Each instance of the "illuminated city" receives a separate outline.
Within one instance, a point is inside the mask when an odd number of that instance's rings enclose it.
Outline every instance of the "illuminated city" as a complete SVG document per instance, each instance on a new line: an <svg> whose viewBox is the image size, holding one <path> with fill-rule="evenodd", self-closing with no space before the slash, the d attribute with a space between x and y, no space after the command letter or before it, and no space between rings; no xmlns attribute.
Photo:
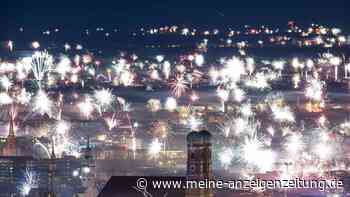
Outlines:
<svg viewBox="0 0 350 197"><path fill-rule="evenodd" d="M299 20L287 20L283 23L273 24L268 21L264 24L226 25L204 25L166 24L142 25L126 28L95 24L94 28L77 28L73 33L63 26L57 27L53 24L43 28L19 24L9 25L9 33L1 40L0 59L0 196L54 196L61 197L79 196L96 197L112 176L189 176L190 163L197 165L195 160L191 160L189 151L201 133L206 141L211 136L202 157L208 159L208 177L249 180L256 178L322 180L349 179L350 157L350 31L340 25L315 21L310 23ZM340 190L314 191L276 189L271 191L263 191L259 188L243 191L241 196L322 196L349 196L349 187ZM214 196L225 197L219 193Z"/></svg>

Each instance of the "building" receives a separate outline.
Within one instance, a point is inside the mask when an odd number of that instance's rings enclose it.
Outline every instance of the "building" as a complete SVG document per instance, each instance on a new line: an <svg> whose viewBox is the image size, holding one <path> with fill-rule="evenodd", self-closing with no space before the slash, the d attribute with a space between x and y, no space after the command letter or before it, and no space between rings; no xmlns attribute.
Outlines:
<svg viewBox="0 0 350 197"><path fill-rule="evenodd" d="M16 138L14 129L15 127L15 115L13 110L10 110L9 115L10 122L9 123L9 131L8 136L6 140L5 144L1 150L1 155L4 156L16 156L22 154L19 152L21 151L17 149L16 144Z"/></svg>
<svg viewBox="0 0 350 197"><path fill-rule="evenodd" d="M6 157L2 156L0 159L0 184L1 196L7 197L8 196L20 196L21 190L23 185L27 180L28 173L32 174L36 183L33 187L28 196L39 197L44 195L49 196L55 196L59 197L58 193L81 193L85 189L82 185L81 180L77 177L72 176L74 171L81 168L81 162L77 159L73 157L67 157L56 159L36 159L32 157L22 156L10 156Z"/></svg>
<svg viewBox="0 0 350 197"><path fill-rule="evenodd" d="M48 153L47 149L34 138L22 137L16 137L15 132L15 116L13 108L9 114L9 133L3 145L0 150L0 197L14 197L21 196L40 197L42 196L49 197L72 196L77 193L82 193L85 189L80 178L75 176L73 172L78 169L82 169L82 161L72 156L66 156L62 158L56 158L54 153ZM54 147L52 147L52 151L54 152Z"/></svg>
<svg viewBox="0 0 350 197"><path fill-rule="evenodd" d="M203 130L199 132L193 131L187 135L187 141L188 154L187 163L187 171L186 176L187 180L192 181L201 181L210 180L213 178L212 161L212 145L211 141L212 135L207 131ZM211 189L190 189L186 191L186 197L212 197L213 193Z"/></svg>

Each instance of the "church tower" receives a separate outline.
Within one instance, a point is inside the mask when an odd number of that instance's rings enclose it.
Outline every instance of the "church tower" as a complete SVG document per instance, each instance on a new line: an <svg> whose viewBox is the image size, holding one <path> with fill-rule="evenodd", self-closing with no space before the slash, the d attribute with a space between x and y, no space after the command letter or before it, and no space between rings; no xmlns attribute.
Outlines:
<svg viewBox="0 0 350 197"><path fill-rule="evenodd" d="M9 115L9 131L8 136L6 140L6 142L2 150L2 156L19 156L19 154L17 151L16 143L15 128L15 118L16 114L14 106L11 106L11 110L10 108L8 115Z"/></svg>
<svg viewBox="0 0 350 197"><path fill-rule="evenodd" d="M211 141L212 135L207 131L203 130L199 132L193 131L187 135L187 141L188 149L187 168L187 172L186 176L187 180L192 181L204 181L213 179L212 164L212 145ZM212 197L213 195L212 189L190 189L186 191L186 197Z"/></svg>

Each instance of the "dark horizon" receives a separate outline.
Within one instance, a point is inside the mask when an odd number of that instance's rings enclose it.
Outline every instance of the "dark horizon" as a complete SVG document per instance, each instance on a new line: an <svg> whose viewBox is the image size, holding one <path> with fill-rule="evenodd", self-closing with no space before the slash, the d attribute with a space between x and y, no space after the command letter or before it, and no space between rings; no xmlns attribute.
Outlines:
<svg viewBox="0 0 350 197"><path fill-rule="evenodd" d="M181 1L175 1L171 2L165 1L140 2L130 1L89 1L77 0L73 1L63 0L56 2L38 0L36 1L14 1L6 0L1 9L1 17L8 27L15 27L22 26L34 28L55 28L53 27L84 28L95 27L101 25L108 27L134 27L140 25L164 25L175 24L213 26L256 24L281 25L286 24L287 21L292 20L302 23L316 23L327 24L331 23L344 27L346 22L345 0L337 1L328 1L324 0L314 1L310 1L296 0L288 2L284 2L275 0L265 1L203 1L199 2Z"/></svg>

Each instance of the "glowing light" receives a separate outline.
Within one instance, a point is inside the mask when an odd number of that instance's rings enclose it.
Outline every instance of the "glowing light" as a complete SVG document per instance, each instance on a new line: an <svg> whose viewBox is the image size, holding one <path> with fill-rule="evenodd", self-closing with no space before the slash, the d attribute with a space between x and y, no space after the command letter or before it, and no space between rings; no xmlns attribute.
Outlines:
<svg viewBox="0 0 350 197"><path fill-rule="evenodd" d="M323 82L316 79L312 79L308 81L308 84L305 90L305 96L310 99L316 101L321 101L323 97L323 92L324 84Z"/></svg>
<svg viewBox="0 0 350 197"><path fill-rule="evenodd" d="M243 157L247 162L252 163L257 163L258 154L260 153L260 149L262 145L261 144L258 140L254 138L255 139L246 139L246 140L243 146Z"/></svg>
<svg viewBox="0 0 350 197"><path fill-rule="evenodd" d="M112 117L108 117L104 119L108 127L108 128L110 131L118 125L120 124L120 122L117 118L117 115L115 114L114 113Z"/></svg>
<svg viewBox="0 0 350 197"><path fill-rule="evenodd" d="M293 155L297 154L298 152L302 150L303 146L303 143L300 135L294 134L292 135L288 138L288 140L286 144L286 148L289 153Z"/></svg>
<svg viewBox="0 0 350 197"><path fill-rule="evenodd" d="M249 103L245 103L245 105L244 103L240 109L240 112L243 116L248 117L253 116L254 114L253 110L252 109L252 105Z"/></svg>
<svg viewBox="0 0 350 197"><path fill-rule="evenodd" d="M100 112L105 110L110 107L113 101L114 97L114 96L111 91L111 90L106 89L102 89L100 90L96 90L94 93L94 97L95 99Z"/></svg>
<svg viewBox="0 0 350 197"><path fill-rule="evenodd" d="M204 61L204 56L200 54L196 54L198 55L195 55L195 62L199 67L203 65Z"/></svg>
<svg viewBox="0 0 350 197"><path fill-rule="evenodd" d="M163 121L156 121L156 122L152 124L152 131L151 131L153 136L159 138L163 139L167 137L168 135L169 130L169 126L167 122Z"/></svg>
<svg viewBox="0 0 350 197"><path fill-rule="evenodd" d="M194 91L190 96L191 101L194 102L200 99L199 98L199 97Z"/></svg>
<svg viewBox="0 0 350 197"><path fill-rule="evenodd" d="M79 175L79 171L78 170L74 170L72 175L75 177L77 177Z"/></svg>
<svg viewBox="0 0 350 197"><path fill-rule="evenodd" d="M234 93L233 91L235 101L240 102L242 102L245 97L245 93L244 90L236 88L235 90L234 88Z"/></svg>
<svg viewBox="0 0 350 197"><path fill-rule="evenodd" d="M90 173L91 171L92 170L88 167L83 167L83 173L86 174Z"/></svg>
<svg viewBox="0 0 350 197"><path fill-rule="evenodd" d="M247 138L244 145L243 146L243 156L244 160L248 162L250 164L254 165L259 168L262 172L265 172L272 169L273 165L275 162L276 157L275 153L268 149L263 149L262 143L255 138L249 139Z"/></svg>
<svg viewBox="0 0 350 197"><path fill-rule="evenodd" d="M301 82L300 75L298 74L294 74L292 79L294 86L295 89L299 87L299 86L300 80Z"/></svg>
<svg viewBox="0 0 350 197"><path fill-rule="evenodd" d="M52 115L52 111L53 103L49 97L46 93L46 92L40 89L34 97L33 107L33 111L37 112L42 115L46 114L50 116Z"/></svg>
<svg viewBox="0 0 350 197"><path fill-rule="evenodd" d="M126 71L126 70L122 72L121 72L120 76L120 80L121 84L123 84L125 86L131 86L133 84L134 80L134 76L130 71Z"/></svg>
<svg viewBox="0 0 350 197"><path fill-rule="evenodd" d="M330 59L330 63L335 66L339 66L340 65L342 61L341 58L337 57L333 57Z"/></svg>
<svg viewBox="0 0 350 197"><path fill-rule="evenodd" d="M148 100L147 104L147 108L152 112L156 112L160 110L161 108L161 103L159 99L152 99Z"/></svg>
<svg viewBox="0 0 350 197"><path fill-rule="evenodd" d="M159 63L163 61L164 60L164 56L162 55L158 55L157 54L156 59Z"/></svg>
<svg viewBox="0 0 350 197"><path fill-rule="evenodd" d="M58 134L63 135L67 134L70 128L70 126L66 121L62 121L62 120L58 122L56 126L56 130Z"/></svg>
<svg viewBox="0 0 350 197"><path fill-rule="evenodd" d="M294 114L292 112L288 106L278 106L277 104L273 104L271 107L271 111L272 109L274 119L279 122L294 122L295 120Z"/></svg>
<svg viewBox="0 0 350 197"><path fill-rule="evenodd" d="M230 166L233 159L234 155L232 150L228 148L226 148L221 152L219 154L219 159L221 163L222 166L226 168L226 167Z"/></svg>
<svg viewBox="0 0 350 197"><path fill-rule="evenodd" d="M160 78L158 70L153 69L153 70L150 71L150 78L153 80L159 80Z"/></svg>
<svg viewBox="0 0 350 197"><path fill-rule="evenodd" d="M91 114L94 110L94 106L92 102L91 98L87 97L84 101L78 104L78 107L83 114L86 118L89 118Z"/></svg>
<svg viewBox="0 0 350 197"><path fill-rule="evenodd" d="M79 145L77 141L71 137L70 132L69 134L70 127L68 123L61 120L61 121L57 123L54 129L50 132L50 136L52 140L52 144L54 145L55 149L55 154L57 157L61 157L65 154L77 157L79 157L80 153L79 152ZM58 129L63 129L61 130Z"/></svg>
<svg viewBox="0 0 350 197"><path fill-rule="evenodd" d="M300 63L298 58L294 58L292 61L292 65L294 69L296 69L300 68L301 63Z"/></svg>
<svg viewBox="0 0 350 197"><path fill-rule="evenodd" d="M285 65L285 61L274 61L273 60L272 65L276 70L282 71L284 69Z"/></svg>
<svg viewBox="0 0 350 197"><path fill-rule="evenodd" d="M7 105L12 103L13 101L13 100L7 93L3 92L1 93L0 94L0 105Z"/></svg>
<svg viewBox="0 0 350 197"><path fill-rule="evenodd" d="M244 62L239 59L235 57L227 61L224 67L221 71L220 73L224 81L229 81L234 83L240 80L242 75L244 75L246 74L246 70L244 64Z"/></svg>
<svg viewBox="0 0 350 197"><path fill-rule="evenodd" d="M210 76L211 82L211 83L215 85L216 84L217 84L220 74L219 71L218 71L213 67L211 67L208 74Z"/></svg>
<svg viewBox="0 0 350 197"><path fill-rule="evenodd" d="M190 126L191 130L199 130L199 128L202 124L203 123L201 119L196 117L192 115L191 115L188 120L189 128Z"/></svg>
<svg viewBox="0 0 350 197"><path fill-rule="evenodd" d="M324 160L329 159L330 155L331 157L333 152L331 146L329 144L323 143L319 143L321 144L316 145L315 149L314 149L316 154L322 159Z"/></svg>
<svg viewBox="0 0 350 197"><path fill-rule="evenodd" d="M14 48L13 43L13 41L8 41L7 45L10 51L12 52L13 50L13 46Z"/></svg>
<svg viewBox="0 0 350 197"><path fill-rule="evenodd" d="M12 83L8 77L6 76L2 76L0 79L1 86L7 91L8 91L13 84Z"/></svg>
<svg viewBox="0 0 350 197"><path fill-rule="evenodd" d="M62 80L64 78L66 74L70 72L72 70L71 65L71 61L70 59L66 57L62 57L61 60L56 67L56 71L62 76Z"/></svg>
<svg viewBox="0 0 350 197"><path fill-rule="evenodd" d="M155 138L151 143L148 149L148 153L151 157L156 158L158 157L160 152L161 152L162 148L162 144L163 145L159 140L158 138Z"/></svg>
<svg viewBox="0 0 350 197"><path fill-rule="evenodd" d="M167 61L165 61L163 65L163 70L162 70L164 75L166 79L169 79L171 71L171 66L169 62Z"/></svg>
<svg viewBox="0 0 350 197"><path fill-rule="evenodd" d="M307 67L310 69L314 67L314 62L310 59L308 59L306 63Z"/></svg>
<svg viewBox="0 0 350 197"><path fill-rule="evenodd" d="M67 42L64 46L66 52L67 51L71 49L71 47Z"/></svg>
<svg viewBox="0 0 350 197"><path fill-rule="evenodd" d="M36 41L35 41L33 42L32 43L32 48L37 49L40 47L40 43Z"/></svg>
<svg viewBox="0 0 350 197"><path fill-rule="evenodd" d="M223 89L218 89L217 92L217 96L223 101L227 101L229 97L229 92L227 90Z"/></svg>
<svg viewBox="0 0 350 197"><path fill-rule="evenodd" d="M172 97L168 97L165 103L165 108L169 111L174 111L177 107L177 103L176 99Z"/></svg>
<svg viewBox="0 0 350 197"><path fill-rule="evenodd" d="M262 73L258 73L251 79L246 81L245 84L246 85L249 87L260 89L264 89L268 87L269 87L268 78L268 76Z"/></svg>

